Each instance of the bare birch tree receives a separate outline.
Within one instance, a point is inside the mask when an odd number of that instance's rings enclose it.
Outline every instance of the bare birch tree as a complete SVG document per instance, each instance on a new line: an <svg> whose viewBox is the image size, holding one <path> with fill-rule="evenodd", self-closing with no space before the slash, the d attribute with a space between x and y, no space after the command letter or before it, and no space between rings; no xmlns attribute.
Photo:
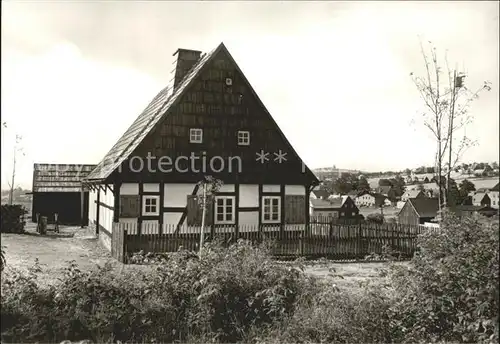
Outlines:
<svg viewBox="0 0 500 344"><path fill-rule="evenodd" d="M439 206L440 213L443 205L448 205L447 194L451 171L455 168L466 150L477 143L466 136L465 128L474 119L469 112L471 102L478 98L480 91L491 90L491 84L485 81L481 88L474 92L467 87L464 82L465 74L449 69L446 54L442 62L438 57L436 48L429 42L429 47L426 51L421 41L420 46L425 66L424 76L415 76L413 72L410 75L424 103L424 109L422 115L424 126L431 132L436 143L435 164L437 177ZM446 183L443 183L443 171L446 166L447 172ZM457 139L458 134L463 129L463 134ZM446 71L440 66L444 62ZM454 140L458 141L458 145L454 145Z"/></svg>
<svg viewBox="0 0 500 344"><path fill-rule="evenodd" d="M22 136L16 134L13 155L13 162L12 173L10 177L10 182L7 178L7 183L9 187L9 200L8 204L12 206L14 199L14 191L16 187L15 180L16 172L17 156L20 152L24 157L25 154L21 145ZM8 127L6 122L2 122L2 129L3 129Z"/></svg>

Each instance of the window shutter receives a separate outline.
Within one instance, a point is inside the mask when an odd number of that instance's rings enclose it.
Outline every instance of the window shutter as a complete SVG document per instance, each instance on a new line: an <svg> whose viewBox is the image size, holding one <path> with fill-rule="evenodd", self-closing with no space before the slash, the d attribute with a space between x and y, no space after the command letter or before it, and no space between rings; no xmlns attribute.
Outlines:
<svg viewBox="0 0 500 344"><path fill-rule="evenodd" d="M129 218L139 217L140 211L140 196L136 195L121 195L120 198L120 217Z"/></svg>
<svg viewBox="0 0 500 344"><path fill-rule="evenodd" d="M197 226L201 225L201 222L202 210L198 202L197 197L196 195L188 195L187 198L187 225L190 226Z"/></svg>
<svg viewBox="0 0 500 344"><path fill-rule="evenodd" d="M305 223L305 213L306 209L305 204L305 196L299 195L285 195L285 223L290 224L301 224Z"/></svg>
<svg viewBox="0 0 500 344"><path fill-rule="evenodd" d="M214 200L212 200L208 205L206 213L206 225L212 225L213 221L214 209Z"/></svg>

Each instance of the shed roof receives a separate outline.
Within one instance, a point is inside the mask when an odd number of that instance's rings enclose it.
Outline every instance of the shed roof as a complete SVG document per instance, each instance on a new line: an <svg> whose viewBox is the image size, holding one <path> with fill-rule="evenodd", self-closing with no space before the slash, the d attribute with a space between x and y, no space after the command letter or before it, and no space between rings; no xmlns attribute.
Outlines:
<svg viewBox="0 0 500 344"><path fill-rule="evenodd" d="M416 189L411 189L413 190L408 190L405 192L405 196L408 198L415 198L423 191Z"/></svg>
<svg viewBox="0 0 500 344"><path fill-rule="evenodd" d="M497 183L495 186L490 189L490 191L500 191L500 183Z"/></svg>
<svg viewBox="0 0 500 344"><path fill-rule="evenodd" d="M95 169L96 165L80 164L45 164L35 163L34 165L33 186L32 193L41 192L81 192L81 180L87 176L91 171Z"/></svg>
<svg viewBox="0 0 500 344"><path fill-rule="evenodd" d="M436 217L439 209L438 199L434 198L411 198L407 200L412 204L418 215L422 218L432 218Z"/></svg>

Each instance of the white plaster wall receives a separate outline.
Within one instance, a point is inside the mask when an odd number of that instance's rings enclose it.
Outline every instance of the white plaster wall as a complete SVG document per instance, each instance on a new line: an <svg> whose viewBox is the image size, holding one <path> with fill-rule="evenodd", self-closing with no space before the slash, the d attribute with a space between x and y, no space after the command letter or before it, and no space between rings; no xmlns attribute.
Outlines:
<svg viewBox="0 0 500 344"><path fill-rule="evenodd" d="M164 207L183 207L187 206L187 196L192 194L196 184L164 184Z"/></svg>
<svg viewBox="0 0 500 344"><path fill-rule="evenodd" d="M96 220L95 215L96 217L96 206L97 206L95 202L96 201L97 193L93 191L89 191L89 225L94 223L92 222Z"/></svg>
<svg viewBox="0 0 500 344"><path fill-rule="evenodd" d="M258 194L258 185L251 185L243 184L239 186L239 206L242 207L258 207L259 205Z"/></svg>
<svg viewBox="0 0 500 344"><path fill-rule="evenodd" d="M109 209L105 207L101 206L100 209L100 219L99 224L103 227L109 232L112 233L113 214L113 210ZM112 207L114 206L114 195L108 188L105 192L100 189L100 202ZM104 233L103 236L107 236Z"/></svg>
<svg viewBox="0 0 500 344"><path fill-rule="evenodd" d="M163 215L163 222L167 227L171 227L176 226L179 222L181 218L182 214L181 212L177 212L173 213L172 212L166 213L166 211ZM171 231L171 228L167 228L167 231Z"/></svg>
<svg viewBox="0 0 500 344"><path fill-rule="evenodd" d="M146 192L159 192L160 185L157 183L146 183L144 184L143 185L143 191Z"/></svg>
<svg viewBox="0 0 500 344"><path fill-rule="evenodd" d="M285 195L298 195L305 196L305 186L301 185L286 185L285 188Z"/></svg>
<svg viewBox="0 0 500 344"><path fill-rule="evenodd" d="M139 193L139 188L137 183L125 183L121 185L120 190L120 195L138 195Z"/></svg>
<svg viewBox="0 0 500 344"><path fill-rule="evenodd" d="M220 187L219 192L235 192L235 185L233 184L225 184Z"/></svg>
<svg viewBox="0 0 500 344"><path fill-rule="evenodd" d="M258 229L259 217L259 213L258 211L252 212L241 212L240 210L239 215L240 232L246 231L250 231L250 232L259 230ZM248 228L243 228L244 226L248 226Z"/></svg>
<svg viewBox="0 0 500 344"><path fill-rule="evenodd" d="M263 192L280 192L280 185L263 185Z"/></svg>

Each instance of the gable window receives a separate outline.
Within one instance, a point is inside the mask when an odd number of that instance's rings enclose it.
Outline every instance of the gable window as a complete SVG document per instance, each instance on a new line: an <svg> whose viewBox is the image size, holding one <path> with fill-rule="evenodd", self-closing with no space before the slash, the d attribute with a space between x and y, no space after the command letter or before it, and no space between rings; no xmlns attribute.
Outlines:
<svg viewBox="0 0 500 344"><path fill-rule="evenodd" d="M190 131L190 142L193 143L202 143L203 133L202 129L196 128L191 128Z"/></svg>
<svg viewBox="0 0 500 344"><path fill-rule="evenodd" d="M248 131L238 131L238 145L249 145L250 143L250 132Z"/></svg>
<svg viewBox="0 0 500 344"><path fill-rule="evenodd" d="M281 216L281 209L280 204L281 200L279 196L264 196L262 202L262 223L279 223Z"/></svg>
<svg viewBox="0 0 500 344"><path fill-rule="evenodd" d="M215 224L233 224L235 220L235 196L217 196L215 199Z"/></svg>
<svg viewBox="0 0 500 344"><path fill-rule="evenodd" d="M159 214L159 200L160 196L143 195L143 202L142 215L145 216L158 216Z"/></svg>

